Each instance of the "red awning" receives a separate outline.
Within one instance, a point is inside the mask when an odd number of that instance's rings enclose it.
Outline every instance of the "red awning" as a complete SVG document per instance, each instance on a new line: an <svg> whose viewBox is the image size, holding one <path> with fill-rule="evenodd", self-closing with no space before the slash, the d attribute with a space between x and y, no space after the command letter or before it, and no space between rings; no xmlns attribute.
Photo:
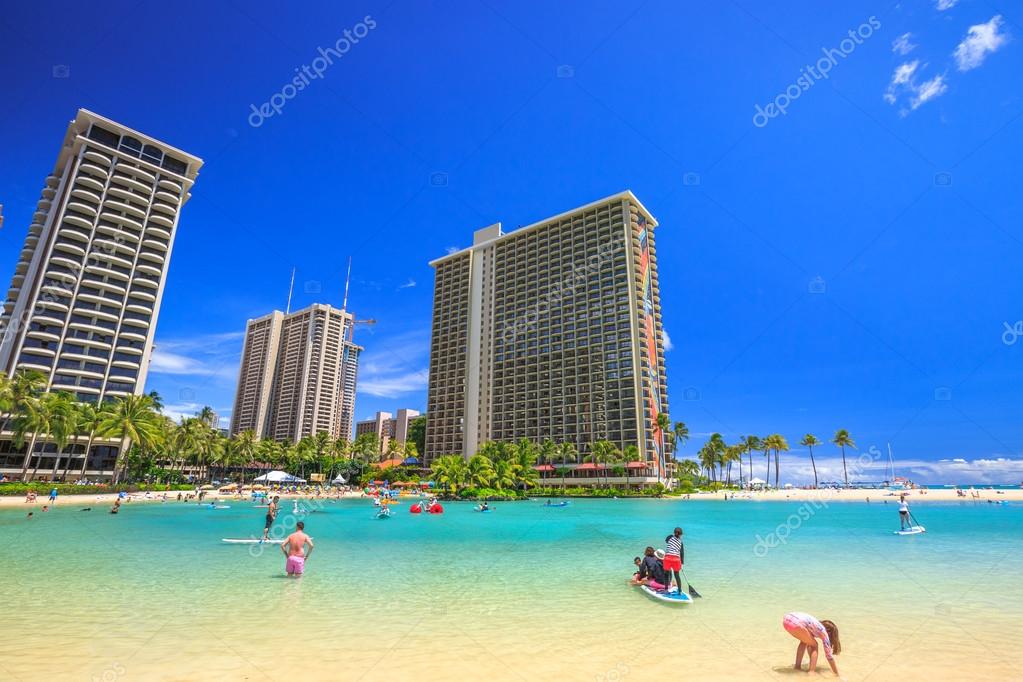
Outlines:
<svg viewBox="0 0 1023 682"><path fill-rule="evenodd" d="M543 465L535 465L533 468L538 471L544 472L549 471L553 471L555 468L551 465L545 464Z"/></svg>
<svg viewBox="0 0 1023 682"><path fill-rule="evenodd" d="M642 469L651 468L653 465L653 463L643 462L637 462L630 462L626 464L626 467L630 469Z"/></svg>
<svg viewBox="0 0 1023 682"><path fill-rule="evenodd" d="M599 465L595 463L589 462L578 465L575 470L588 470L605 469L608 467L604 465Z"/></svg>

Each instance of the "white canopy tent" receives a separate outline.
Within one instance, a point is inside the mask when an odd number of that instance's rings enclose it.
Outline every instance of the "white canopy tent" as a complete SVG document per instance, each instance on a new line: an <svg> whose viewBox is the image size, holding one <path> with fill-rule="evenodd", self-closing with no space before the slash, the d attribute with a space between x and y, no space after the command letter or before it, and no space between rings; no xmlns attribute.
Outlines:
<svg viewBox="0 0 1023 682"><path fill-rule="evenodd" d="M766 486L766 481L759 478L754 478L749 481L750 486L754 488L762 488Z"/></svg>
<svg viewBox="0 0 1023 682"><path fill-rule="evenodd" d="M255 478L253 482L268 483L305 483L306 480L278 470L274 470Z"/></svg>
<svg viewBox="0 0 1023 682"><path fill-rule="evenodd" d="M340 474L338 474L331 482L332 484L336 484L343 485L347 483L346 479Z"/></svg>

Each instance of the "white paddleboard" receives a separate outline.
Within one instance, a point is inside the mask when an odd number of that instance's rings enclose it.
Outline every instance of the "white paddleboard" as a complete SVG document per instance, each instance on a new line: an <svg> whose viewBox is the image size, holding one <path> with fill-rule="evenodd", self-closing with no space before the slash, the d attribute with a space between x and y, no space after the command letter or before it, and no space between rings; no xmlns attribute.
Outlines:
<svg viewBox="0 0 1023 682"><path fill-rule="evenodd" d="M688 604L693 602L692 597L686 593L678 591L666 592L661 592L653 589L643 584L640 589L649 596L660 601L677 605L682 604Z"/></svg>
<svg viewBox="0 0 1023 682"><path fill-rule="evenodd" d="M911 535L918 534L926 532L925 527L921 526L913 526L907 529L898 531L894 531L895 534L900 535Z"/></svg>
<svg viewBox="0 0 1023 682"><path fill-rule="evenodd" d="M276 543L280 544L281 540L276 540L271 539L265 541L259 538L223 538L221 542L233 544L258 544L263 543L265 544Z"/></svg>

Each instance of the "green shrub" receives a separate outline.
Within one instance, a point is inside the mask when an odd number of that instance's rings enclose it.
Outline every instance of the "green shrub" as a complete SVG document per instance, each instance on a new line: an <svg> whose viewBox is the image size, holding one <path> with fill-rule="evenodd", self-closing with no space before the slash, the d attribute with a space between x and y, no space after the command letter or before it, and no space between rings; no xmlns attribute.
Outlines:
<svg viewBox="0 0 1023 682"><path fill-rule="evenodd" d="M0 483L0 496L24 496L30 491L34 491L41 496L48 496L50 489L56 488L59 495L90 494L94 495L117 492L144 492L148 491L157 492L166 492L189 491L194 490L194 486L181 484L176 485L156 484L120 484L113 486L105 484L99 485L79 485L59 483L55 484L44 482L14 482L10 483Z"/></svg>

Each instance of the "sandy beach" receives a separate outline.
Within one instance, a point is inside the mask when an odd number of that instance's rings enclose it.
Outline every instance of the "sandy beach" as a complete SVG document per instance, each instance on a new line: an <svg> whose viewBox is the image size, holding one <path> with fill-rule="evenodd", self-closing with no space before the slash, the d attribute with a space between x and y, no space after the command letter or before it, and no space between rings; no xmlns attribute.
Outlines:
<svg viewBox="0 0 1023 682"><path fill-rule="evenodd" d="M727 493L728 501L791 502L810 501L860 502L869 501L882 503L886 500L897 499L901 493L886 490L786 489L751 492ZM959 489L967 496L959 497L954 489L914 489L903 491L912 503L945 502L953 501L974 502L1023 501L1023 489L1018 488L1003 490L976 487ZM117 497L116 493L59 495L57 505L86 506L112 504ZM164 493L129 493L129 503L186 503L177 499L177 491ZM48 497L41 493L34 503L26 503L24 496L0 496L0 507L38 507L48 503ZM363 497L363 493L356 491L321 497L292 493L280 493L281 499L357 499ZM204 502L250 501L248 496L243 497L211 491L204 498ZM688 496L688 500L715 500L726 501L726 492L694 492ZM687 496L667 496L659 499L669 502L687 501ZM187 504L197 504L193 498Z"/></svg>

